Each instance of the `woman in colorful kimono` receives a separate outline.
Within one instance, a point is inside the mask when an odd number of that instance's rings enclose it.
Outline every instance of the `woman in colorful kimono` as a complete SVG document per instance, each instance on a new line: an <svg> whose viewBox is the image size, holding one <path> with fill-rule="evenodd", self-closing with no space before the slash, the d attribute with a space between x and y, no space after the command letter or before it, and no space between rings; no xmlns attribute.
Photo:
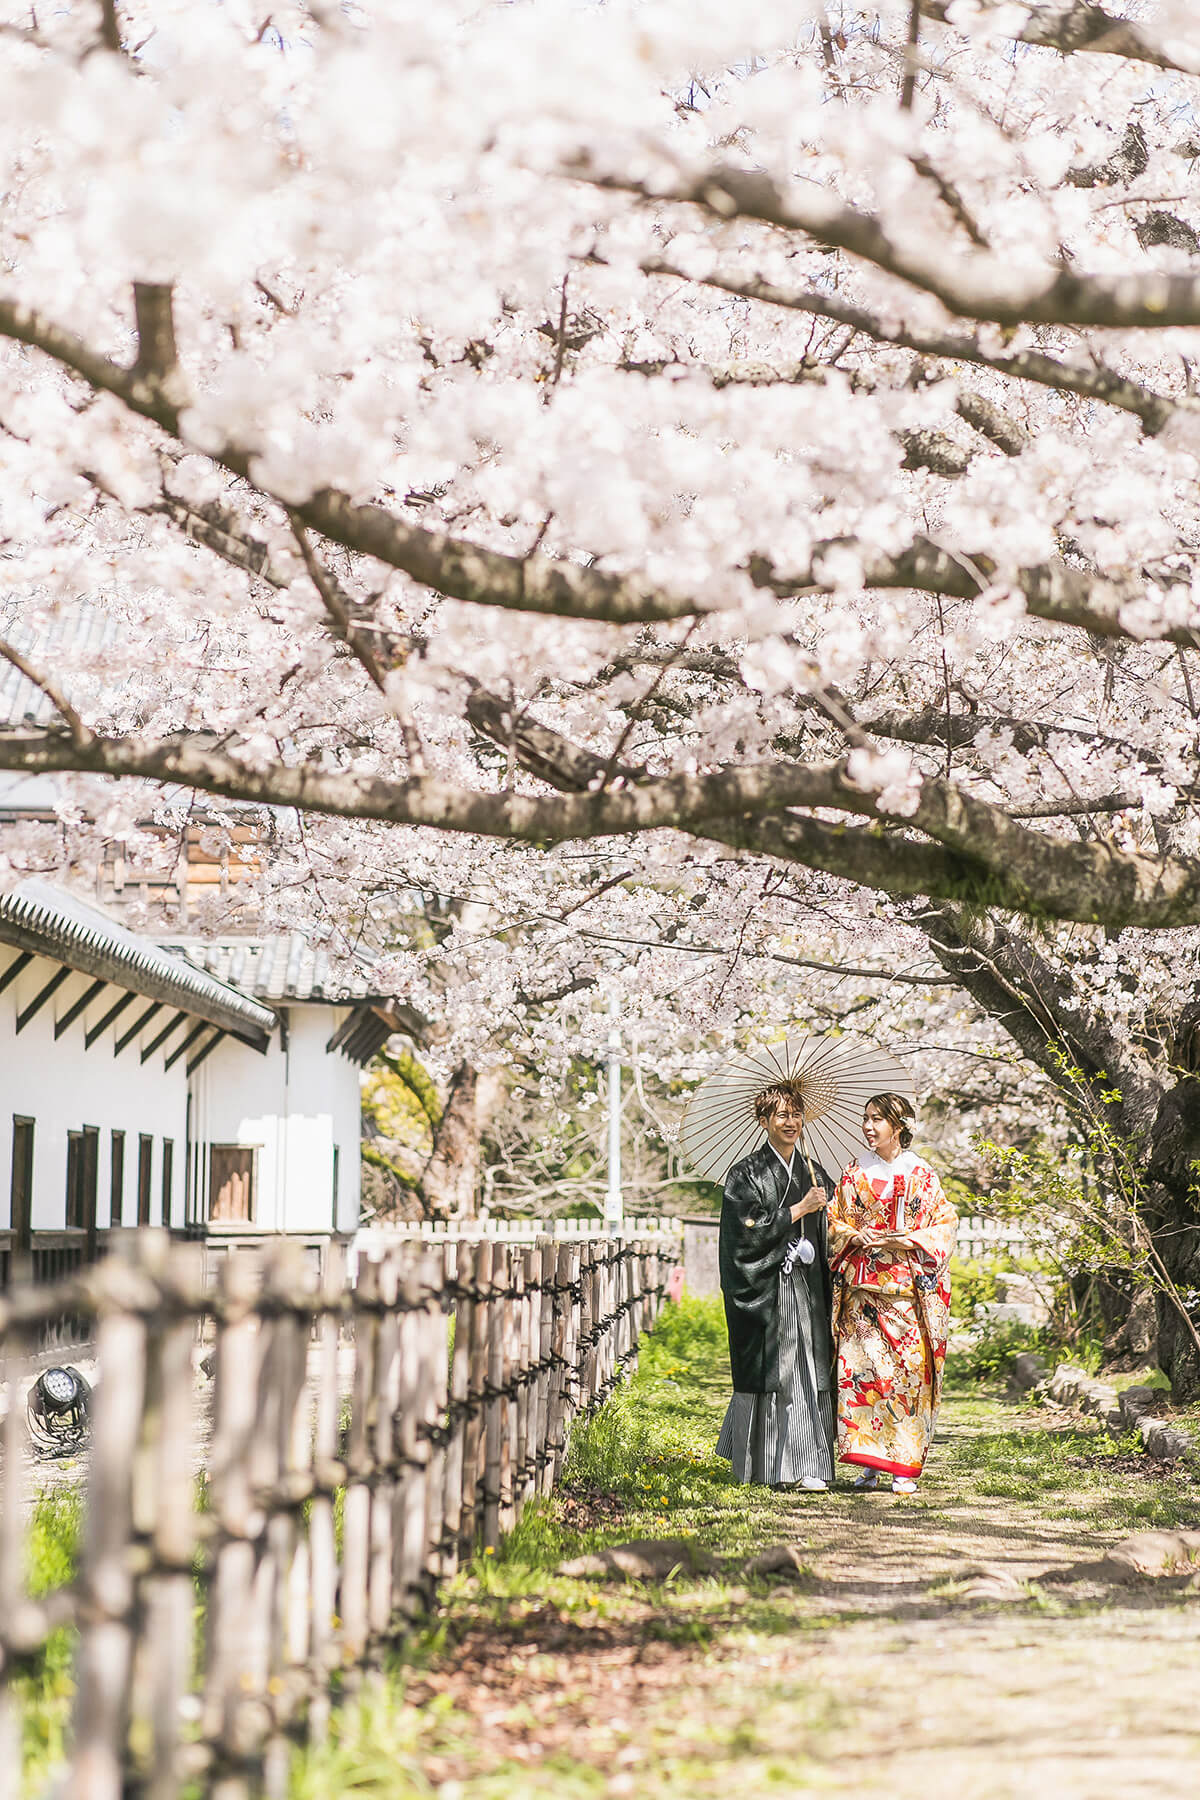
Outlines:
<svg viewBox="0 0 1200 1800"><path fill-rule="evenodd" d="M892 1475L892 1492L914 1493L932 1441L942 1381L950 1297L948 1269L958 1220L933 1169L910 1151L912 1107L901 1095L883 1092L866 1103L863 1131L869 1154L846 1168L830 1209L828 1227L831 1266L841 1279L835 1314L839 1459L862 1469L853 1486L862 1492L876 1487L881 1470Z"/></svg>
<svg viewBox="0 0 1200 1800"><path fill-rule="evenodd" d="M826 1248L825 1214L832 1182L822 1169L808 1161L799 1145L804 1116L797 1092L787 1083L764 1090L755 1099L755 1116L767 1133L767 1143L732 1167L725 1180L719 1239L720 1274L729 1333L733 1393L715 1451L730 1460L736 1480L822 1492L832 1484L834 1433L832 1390L831 1280Z"/></svg>

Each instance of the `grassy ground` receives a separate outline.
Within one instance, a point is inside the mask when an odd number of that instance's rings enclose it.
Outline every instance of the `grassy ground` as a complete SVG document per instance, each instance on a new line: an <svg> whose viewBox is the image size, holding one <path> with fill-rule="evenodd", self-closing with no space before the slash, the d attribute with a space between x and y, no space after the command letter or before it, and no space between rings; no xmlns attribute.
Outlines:
<svg viewBox="0 0 1200 1800"><path fill-rule="evenodd" d="M480 1557L445 1590L431 1631L364 1706L343 1713L332 1745L297 1759L291 1800L348 1792L391 1800L437 1792L446 1800L505 1800L513 1794L695 1800L729 1794L883 1791L930 1800L1008 1800L1057 1788L1057 1800L1097 1800L1114 1792L1192 1795L1200 1749L1200 1718L1191 1702L1200 1632L1200 1597L1180 1579L1118 1587L1097 1579L1058 1583L1054 1573L1094 1559L1123 1536L1152 1527L1200 1527L1200 1491L1191 1475L1157 1471L1134 1444L1078 1420L1009 1405L994 1391L950 1386L932 1463L916 1497L775 1494L736 1485L710 1452L728 1394L723 1325L717 1306L696 1300L670 1311L643 1352L639 1375L575 1441L567 1486L550 1502L530 1510L497 1555ZM688 1539L718 1558L712 1574L625 1585L559 1576L558 1563L612 1542L664 1537ZM748 1579L744 1559L769 1544L794 1544L806 1572L793 1578Z"/></svg>
<svg viewBox="0 0 1200 1800"><path fill-rule="evenodd" d="M72 1668L74 1633L64 1627L54 1632L41 1653L16 1672L13 1687L21 1722L26 1791L31 1794L41 1791L54 1767L61 1761L74 1691ZM67 1585L73 1577L83 1513L79 1491L65 1486L52 1488L37 1501L30 1518L26 1537L30 1590L36 1598ZM0 1770L0 1790L5 1773Z"/></svg>

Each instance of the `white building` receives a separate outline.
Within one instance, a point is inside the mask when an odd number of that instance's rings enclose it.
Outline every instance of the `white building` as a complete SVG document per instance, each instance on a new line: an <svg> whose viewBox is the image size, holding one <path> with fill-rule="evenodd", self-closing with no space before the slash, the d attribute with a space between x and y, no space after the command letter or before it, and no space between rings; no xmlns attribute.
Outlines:
<svg viewBox="0 0 1200 1800"><path fill-rule="evenodd" d="M98 907L40 880L0 898L0 1278L6 1276L12 1252L31 1254L39 1279L62 1273L97 1253L112 1232L145 1223L212 1239L287 1232L317 1241L356 1229L359 1205L359 1073L394 1025L369 994L365 968L341 984L301 937L231 944L159 944L126 929Z"/></svg>
<svg viewBox="0 0 1200 1800"><path fill-rule="evenodd" d="M203 973L270 1006L279 1023L262 1057L231 1035L225 1038L192 1077L193 1209L189 1222L211 1236L282 1232L311 1236L355 1231L360 1207L360 1070L397 1026L393 1016L369 992L369 967L334 970L326 951L311 946L299 932L265 939L201 940L171 939L168 946Z"/></svg>

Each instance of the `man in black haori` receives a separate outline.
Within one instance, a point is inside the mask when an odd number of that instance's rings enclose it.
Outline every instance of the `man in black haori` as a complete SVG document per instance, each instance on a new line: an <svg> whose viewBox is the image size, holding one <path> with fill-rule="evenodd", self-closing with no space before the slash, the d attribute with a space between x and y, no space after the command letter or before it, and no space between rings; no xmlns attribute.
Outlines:
<svg viewBox="0 0 1200 1800"><path fill-rule="evenodd" d="M784 1082L757 1095L754 1115L767 1132L767 1143L730 1169L725 1182L719 1237L720 1276L729 1334L733 1394L715 1452L730 1460L736 1480L819 1491L833 1483L835 1427L832 1393L832 1286L826 1246L826 1208L832 1183L823 1169L810 1163L798 1146L804 1117L796 1088Z"/></svg>

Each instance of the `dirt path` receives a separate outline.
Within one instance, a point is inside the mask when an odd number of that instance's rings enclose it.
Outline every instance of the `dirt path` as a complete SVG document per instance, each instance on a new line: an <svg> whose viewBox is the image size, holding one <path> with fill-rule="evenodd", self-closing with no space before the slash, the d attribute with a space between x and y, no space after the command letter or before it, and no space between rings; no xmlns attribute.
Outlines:
<svg viewBox="0 0 1200 1800"><path fill-rule="evenodd" d="M715 1575L645 1587L521 1577L519 1561L465 1582L447 1604L445 1642L407 1690L420 1722L416 1745L422 1777L447 1800L485 1800L517 1794L644 1796L653 1800L818 1792L891 1794L898 1800L1110 1800L1111 1796L1190 1797L1200 1788L1200 1582L1186 1576L1117 1584L1106 1576L1063 1582L1055 1574L1096 1559L1131 1532L1154 1526L1200 1526L1200 1491L1192 1477L1158 1470L1084 1421L954 1394L944 1408L936 1455L917 1497L777 1495L725 1488L706 1513L702 1487L685 1527L723 1556ZM746 1552L783 1541L798 1546L808 1572L794 1579L746 1579ZM646 1519L626 1514L627 1537L648 1536Z"/></svg>

